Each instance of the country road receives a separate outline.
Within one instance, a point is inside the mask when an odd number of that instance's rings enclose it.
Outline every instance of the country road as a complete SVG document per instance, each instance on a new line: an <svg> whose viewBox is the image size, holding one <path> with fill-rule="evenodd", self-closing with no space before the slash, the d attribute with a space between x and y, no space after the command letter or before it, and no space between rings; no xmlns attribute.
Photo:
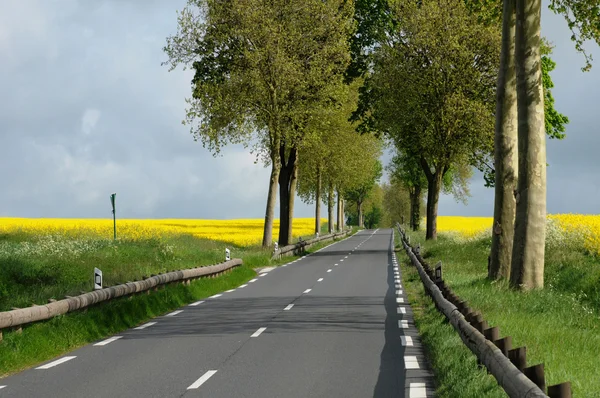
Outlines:
<svg viewBox="0 0 600 398"><path fill-rule="evenodd" d="M265 272L238 288L187 306L138 327L79 349L34 368L0 380L0 397L202 397L221 398L244 397L433 397L432 379L422 352L399 274L395 276L392 229L371 231L367 230L286 265Z"/></svg>

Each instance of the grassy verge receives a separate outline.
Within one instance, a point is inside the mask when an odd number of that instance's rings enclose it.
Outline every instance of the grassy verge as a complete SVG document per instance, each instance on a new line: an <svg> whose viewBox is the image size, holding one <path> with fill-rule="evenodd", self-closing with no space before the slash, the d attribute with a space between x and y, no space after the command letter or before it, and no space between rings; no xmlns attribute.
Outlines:
<svg viewBox="0 0 600 398"><path fill-rule="evenodd" d="M508 288L505 283L492 283L486 279L489 238L470 241L460 241L441 234L436 242L426 242L422 232L411 233L411 243L420 242L424 250L424 256L431 264L441 260L444 265L444 278L460 297L468 301L472 307L480 311L491 326L499 326L502 336L513 336L513 347L527 346L528 364L544 363L547 386L570 380L574 396L587 397L600 396L600 380L597 369L600 346L600 313L597 298L592 287L594 280L598 290L598 270L600 266L598 259L564 248L548 247L546 271L547 289L525 293L516 292ZM433 361L437 377L449 390L454 388L451 384L460 382L453 369L446 366L444 361L455 362L455 366L464 366L459 359L459 352L450 350L443 361ZM437 311L427 303L424 307L421 326L431 337L430 349L434 353L443 349L436 346L446 344L444 338L437 339L432 337L443 333L442 327L447 325L435 325L435 318L428 313ZM472 384L484 384L476 378ZM465 396L459 390L457 395L446 396ZM406 275L410 278L411 270Z"/></svg>
<svg viewBox="0 0 600 398"><path fill-rule="evenodd" d="M257 276L254 268L267 265L280 265L294 260L293 255L277 261L270 261L271 252L256 248L237 248L232 254L243 259L244 265L237 267L231 272L216 278L208 278L195 280L188 286L180 284L170 284L150 294L141 294L117 299L91 307L85 310L64 315L45 322L41 322L24 327L21 333L5 331L3 340L0 344L0 377L16 372L83 346L89 343L120 332L145 322L154 317L164 314L189 303L238 286ZM312 252L332 243L331 241L312 246L308 252ZM208 260L210 255L204 254L207 263L221 261L221 257ZM206 245L211 242L199 242ZM164 270L173 268L165 266Z"/></svg>

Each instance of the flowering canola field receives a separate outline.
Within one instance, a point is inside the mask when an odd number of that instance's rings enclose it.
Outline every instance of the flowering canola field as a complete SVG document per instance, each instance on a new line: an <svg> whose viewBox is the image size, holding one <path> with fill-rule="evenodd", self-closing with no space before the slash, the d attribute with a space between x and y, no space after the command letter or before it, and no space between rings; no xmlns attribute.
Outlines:
<svg viewBox="0 0 600 398"><path fill-rule="evenodd" d="M249 246L261 244L264 224L264 219L207 220L173 219L145 220L124 219L117 221L117 237L121 239L131 239L136 240L154 238L174 234L187 234L200 238L231 243L240 246ZM0 218L0 234L23 233L35 235L56 235L75 238L113 238L113 219L55 219L45 218L41 219L25 218ZM293 233L294 237L314 235L314 218L296 218L293 222ZM276 239L279 228L279 220L275 220L273 235Z"/></svg>
<svg viewBox="0 0 600 398"><path fill-rule="evenodd" d="M590 252L594 254L600 255L600 215L566 214L547 215L547 242L550 238L557 243L562 244L567 244L573 246L581 246ZM491 229L493 221L493 217L469 217L447 216L438 216L438 231L455 233L464 238L471 238L478 237L484 234L491 234Z"/></svg>

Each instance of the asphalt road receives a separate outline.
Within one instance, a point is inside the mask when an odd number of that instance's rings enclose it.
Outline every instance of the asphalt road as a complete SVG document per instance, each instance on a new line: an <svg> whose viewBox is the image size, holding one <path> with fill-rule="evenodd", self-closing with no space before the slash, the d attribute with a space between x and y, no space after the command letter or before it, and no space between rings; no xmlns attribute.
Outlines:
<svg viewBox="0 0 600 398"><path fill-rule="evenodd" d="M392 230L367 230L294 262L262 274L246 285L182 308L177 312L156 318L149 323L87 346L36 367L0 380L0 397L202 397L221 398L244 397L432 397L433 385L412 319L412 312L404 293L393 250Z"/></svg>

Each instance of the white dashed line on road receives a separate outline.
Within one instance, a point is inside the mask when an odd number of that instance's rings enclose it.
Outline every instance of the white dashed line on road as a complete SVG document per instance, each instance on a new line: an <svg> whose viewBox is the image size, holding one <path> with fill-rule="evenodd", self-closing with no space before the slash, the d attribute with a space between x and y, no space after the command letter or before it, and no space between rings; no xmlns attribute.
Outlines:
<svg viewBox="0 0 600 398"><path fill-rule="evenodd" d="M401 336L402 345L405 346L413 346L412 336Z"/></svg>
<svg viewBox="0 0 600 398"><path fill-rule="evenodd" d="M138 327L134 328L134 330L142 330L146 328L156 324L158 322L149 322L145 324Z"/></svg>
<svg viewBox="0 0 600 398"><path fill-rule="evenodd" d="M5 385L0 385L0 389L2 389L6 387Z"/></svg>
<svg viewBox="0 0 600 398"><path fill-rule="evenodd" d="M409 325L407 320L399 320L398 323L398 327L404 329L408 329Z"/></svg>
<svg viewBox="0 0 600 398"><path fill-rule="evenodd" d="M308 293L313 289L307 289L302 293L304 294Z"/></svg>
<svg viewBox="0 0 600 398"><path fill-rule="evenodd" d="M402 295L403 294L403 290L397 290L396 293L396 295Z"/></svg>
<svg viewBox="0 0 600 398"><path fill-rule="evenodd" d="M216 373L217 373L217 370L209 370L195 382L186 389L196 389L200 387L203 384L211 377Z"/></svg>
<svg viewBox="0 0 600 398"><path fill-rule="evenodd" d="M215 294L215 295L208 297L211 298L217 298L222 296L222 294Z"/></svg>
<svg viewBox="0 0 600 398"><path fill-rule="evenodd" d="M264 327L259 328L254 334L253 334L250 336L254 338L259 336L268 328Z"/></svg>
<svg viewBox="0 0 600 398"><path fill-rule="evenodd" d="M328 273L332 272L332 270L330 269L328 269L327 272Z"/></svg>
<svg viewBox="0 0 600 398"><path fill-rule="evenodd" d="M258 279L255 278L255 279L250 280L249 283L252 283L257 281Z"/></svg>
<svg viewBox="0 0 600 398"><path fill-rule="evenodd" d="M194 303L190 304L190 306L197 306L203 303L204 303L203 299L202 301L198 301Z"/></svg>
<svg viewBox="0 0 600 398"><path fill-rule="evenodd" d="M323 281L323 278L319 278L317 282L319 282Z"/></svg>
<svg viewBox="0 0 600 398"><path fill-rule="evenodd" d="M267 275L267 273L263 273L259 275L259 277L263 277Z"/></svg>
<svg viewBox="0 0 600 398"><path fill-rule="evenodd" d="M35 368L35 369L39 370L43 370L48 369L66 362L76 358L76 356L67 356L49 363L45 365Z"/></svg>
<svg viewBox="0 0 600 398"><path fill-rule="evenodd" d="M402 298L396 298L396 302L399 303L404 303L404 299Z"/></svg>
<svg viewBox="0 0 600 398"><path fill-rule="evenodd" d="M398 307L397 309L397 313L400 314L406 314L406 308L404 307Z"/></svg>
<svg viewBox="0 0 600 398"><path fill-rule="evenodd" d="M183 312L183 310L179 310L172 312L166 315L167 316L169 317L177 315Z"/></svg>
<svg viewBox="0 0 600 398"><path fill-rule="evenodd" d="M230 293L236 290L237 289L229 289L231 290L227 290L226 293Z"/></svg>
<svg viewBox="0 0 600 398"><path fill-rule="evenodd" d="M115 336L95 344L93 345L96 346L104 346L110 343L122 338L122 336Z"/></svg>
<svg viewBox="0 0 600 398"><path fill-rule="evenodd" d="M336 263L335 262L334 266L338 266L340 264Z"/></svg>
<svg viewBox="0 0 600 398"><path fill-rule="evenodd" d="M407 369L420 369L419 364L416 356L406 356L404 357L405 367Z"/></svg>
<svg viewBox="0 0 600 398"><path fill-rule="evenodd" d="M344 260L345 259L340 259L340 262L343 262Z"/></svg>
<svg viewBox="0 0 600 398"><path fill-rule="evenodd" d="M242 284L244 285L239 286L239 288L244 288L248 286L247 284Z"/></svg>
<svg viewBox="0 0 600 398"><path fill-rule="evenodd" d="M284 308L284 311L289 311L294 305L295 304L290 304Z"/></svg>
<svg viewBox="0 0 600 398"><path fill-rule="evenodd" d="M426 388L425 383L410 383L409 386L409 398L427 398L426 392Z"/></svg>

